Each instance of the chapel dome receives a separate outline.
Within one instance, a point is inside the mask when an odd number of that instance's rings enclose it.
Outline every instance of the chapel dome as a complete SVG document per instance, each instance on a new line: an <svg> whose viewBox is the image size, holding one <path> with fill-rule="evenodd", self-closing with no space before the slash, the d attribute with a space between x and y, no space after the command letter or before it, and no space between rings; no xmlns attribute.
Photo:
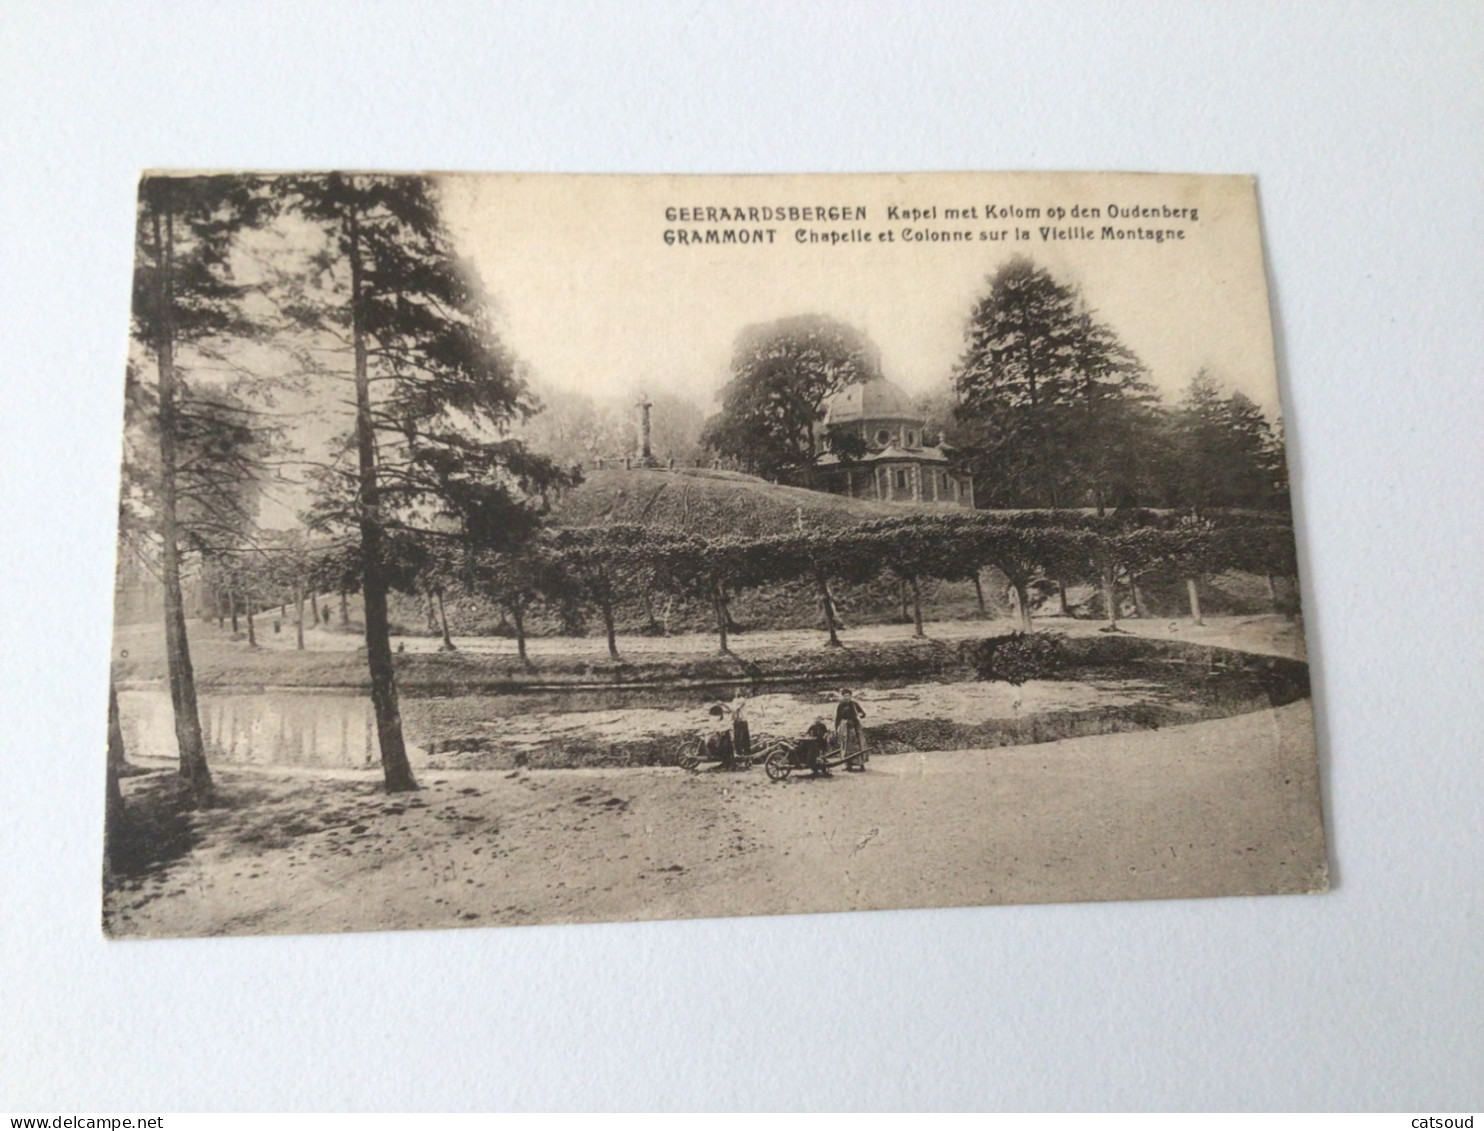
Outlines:
<svg viewBox="0 0 1484 1131"><path fill-rule="evenodd" d="M906 420L921 423L923 417L916 411L908 394L886 378L879 376L865 382L854 384L837 394L826 403L826 424L853 423L859 421L888 420Z"/></svg>

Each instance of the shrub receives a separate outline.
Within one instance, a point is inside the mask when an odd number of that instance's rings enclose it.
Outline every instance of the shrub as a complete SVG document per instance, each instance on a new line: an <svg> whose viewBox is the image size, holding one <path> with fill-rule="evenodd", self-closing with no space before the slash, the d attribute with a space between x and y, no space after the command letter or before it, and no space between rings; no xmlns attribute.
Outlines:
<svg viewBox="0 0 1484 1131"><path fill-rule="evenodd" d="M999 680L1017 686L1034 679L1054 678L1070 661L1060 634L1042 631L1029 633L1015 632L978 641L971 648L970 659L980 680Z"/></svg>

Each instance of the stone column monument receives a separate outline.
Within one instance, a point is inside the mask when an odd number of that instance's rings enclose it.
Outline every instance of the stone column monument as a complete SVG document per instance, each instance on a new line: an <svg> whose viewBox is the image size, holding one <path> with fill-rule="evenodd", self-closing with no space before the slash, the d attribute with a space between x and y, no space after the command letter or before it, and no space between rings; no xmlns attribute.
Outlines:
<svg viewBox="0 0 1484 1131"><path fill-rule="evenodd" d="M641 392L637 405L638 413L638 446L637 461L639 466L646 467L658 466L653 455L651 439L651 412L652 404L647 395Z"/></svg>

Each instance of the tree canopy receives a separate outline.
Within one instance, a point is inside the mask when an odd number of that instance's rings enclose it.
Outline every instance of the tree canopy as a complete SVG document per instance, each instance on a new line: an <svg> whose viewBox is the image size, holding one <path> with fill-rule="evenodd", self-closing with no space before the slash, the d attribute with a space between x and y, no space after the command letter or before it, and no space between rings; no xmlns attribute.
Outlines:
<svg viewBox="0 0 1484 1131"><path fill-rule="evenodd" d="M739 333L734 346L730 380L722 391L722 411L707 422L701 440L708 448L767 478L781 478L813 464L824 451L821 429L826 401L848 386L880 376L880 352L861 331L824 315L806 314L746 327Z"/></svg>
<svg viewBox="0 0 1484 1131"><path fill-rule="evenodd" d="M1172 485L1173 502L1201 511L1224 507L1269 508L1283 503L1286 490L1283 452L1271 426L1257 405L1239 391L1223 396L1220 384L1211 371L1203 368L1192 378L1172 416L1172 437L1177 474Z"/></svg>
<svg viewBox="0 0 1484 1131"><path fill-rule="evenodd" d="M954 381L958 397L952 438L991 506L1069 506L1135 502L1147 492L1152 458L1158 450L1159 420L1143 365L1112 328L1097 318L1075 289L1020 255L998 268L971 313Z"/></svg>

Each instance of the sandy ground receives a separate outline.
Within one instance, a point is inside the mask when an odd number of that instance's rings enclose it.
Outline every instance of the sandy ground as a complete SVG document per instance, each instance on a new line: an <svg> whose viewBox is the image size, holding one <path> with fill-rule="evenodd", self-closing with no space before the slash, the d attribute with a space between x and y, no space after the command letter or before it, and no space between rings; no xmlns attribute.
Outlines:
<svg viewBox="0 0 1484 1131"><path fill-rule="evenodd" d="M154 830L151 843L180 849L120 880L105 897L105 918L115 936L277 933L542 923L1025 902L1321 891L1327 880L1310 702L1303 701L1274 710L1150 732L1123 733L1030 746L872 758L867 771L770 783L761 770L691 775L672 768L444 773L426 775L422 792L388 797L368 774L220 771L225 806L182 817L174 828ZM134 804L168 784L168 772L126 780Z"/></svg>

